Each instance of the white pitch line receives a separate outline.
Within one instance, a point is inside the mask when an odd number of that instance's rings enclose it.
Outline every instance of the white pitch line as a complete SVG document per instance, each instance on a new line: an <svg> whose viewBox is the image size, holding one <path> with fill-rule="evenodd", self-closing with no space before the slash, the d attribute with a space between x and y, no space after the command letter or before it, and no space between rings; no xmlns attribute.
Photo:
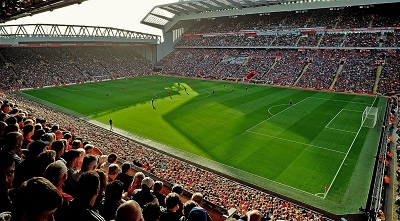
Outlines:
<svg viewBox="0 0 400 221"><path fill-rule="evenodd" d="M332 121L329 121L327 125L326 124L325 128L328 128L328 124L329 126L331 122L343 111L343 109L339 111L331 120Z"/></svg>
<svg viewBox="0 0 400 221"><path fill-rule="evenodd" d="M341 102L353 103L358 104L363 104L368 105L368 103L359 102L355 102L343 100L338 100L334 99L324 98L310 97L311 98L316 99L327 100Z"/></svg>
<svg viewBox="0 0 400 221"><path fill-rule="evenodd" d="M300 142L288 139L278 137L265 134L251 131L246 131L248 132L263 136L270 137L276 139L282 140L294 143L308 146L314 147L316 148L325 150L339 153L344 154L345 154L345 152L341 152L341 151L334 150L327 148L314 145Z"/></svg>
<svg viewBox="0 0 400 221"><path fill-rule="evenodd" d="M362 111L356 110L348 109L341 109L343 110L353 112L364 112Z"/></svg>
<svg viewBox="0 0 400 221"><path fill-rule="evenodd" d="M269 108L268 111L269 114L273 115L275 115L271 113L270 110L271 109L278 106L286 106L289 104L282 104L280 105L275 105Z"/></svg>
<svg viewBox="0 0 400 221"><path fill-rule="evenodd" d="M281 111L276 114L269 117L263 121L261 121L261 122L246 130L246 131L251 132L252 129L258 126L272 118L287 110L291 108L290 105L289 107L284 109L284 110ZM310 97L308 97L304 99L299 102L298 102L292 105L294 106L299 104L308 99Z"/></svg>
<svg viewBox="0 0 400 221"><path fill-rule="evenodd" d="M350 133L356 133L358 132L344 130L335 128L327 127L324 128L334 130Z"/></svg>
<svg viewBox="0 0 400 221"><path fill-rule="evenodd" d="M362 128L362 126L364 122L362 122L360 127L356 134L356 135L351 144L347 152L334 177L332 181L328 187L323 198L325 199L330 190L330 189L332 186L341 169L344 164L345 160L346 160L348 155L354 144L356 139L357 139L358 135ZM373 106L377 98L377 96L375 96L375 98L370 106Z"/></svg>

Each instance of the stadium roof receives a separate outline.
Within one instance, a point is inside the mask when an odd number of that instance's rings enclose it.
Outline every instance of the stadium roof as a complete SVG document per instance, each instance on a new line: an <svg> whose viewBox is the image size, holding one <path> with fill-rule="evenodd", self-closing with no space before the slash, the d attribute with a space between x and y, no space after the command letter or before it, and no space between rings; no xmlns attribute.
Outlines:
<svg viewBox="0 0 400 221"><path fill-rule="evenodd" d="M318 8L340 7L347 6L368 5L389 3L400 2L400 0L317 0L181 0L181 1L174 3L155 6L142 20L141 23L160 29L168 29L181 20L186 20L211 17L217 17L233 15L257 13L282 11L299 10Z"/></svg>
<svg viewBox="0 0 400 221"><path fill-rule="evenodd" d="M8 21L17 19L22 17L31 16L40 13L64 7L75 4L79 4L88 0L42 0L38 1L26 0L17 0L13 1L5 0L0 0L0 23L4 23Z"/></svg>

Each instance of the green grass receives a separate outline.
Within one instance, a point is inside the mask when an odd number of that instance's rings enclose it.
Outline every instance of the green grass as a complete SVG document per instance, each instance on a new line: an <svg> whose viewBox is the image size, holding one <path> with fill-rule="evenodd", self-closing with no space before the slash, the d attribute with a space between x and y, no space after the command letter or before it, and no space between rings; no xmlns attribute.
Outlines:
<svg viewBox="0 0 400 221"><path fill-rule="evenodd" d="M381 107L380 118L386 106L386 99L377 97L323 92L256 85L249 85L246 91L243 85L234 83L183 79L171 77L150 76L138 78L32 90L20 92L21 96L30 96L55 108L63 107L106 124L111 117L115 127L178 149L177 154L184 158L295 199L337 214L357 213L360 206L365 206L373 168L380 130L361 128L361 115L367 105ZM155 111L151 105L151 98L155 98ZM289 106L289 100L293 100L293 107ZM231 92L231 87L235 87L235 93ZM184 85L187 89L188 95L183 89ZM167 95L170 90L172 99ZM330 188L325 192L326 184ZM382 128L379 124L374 128Z"/></svg>

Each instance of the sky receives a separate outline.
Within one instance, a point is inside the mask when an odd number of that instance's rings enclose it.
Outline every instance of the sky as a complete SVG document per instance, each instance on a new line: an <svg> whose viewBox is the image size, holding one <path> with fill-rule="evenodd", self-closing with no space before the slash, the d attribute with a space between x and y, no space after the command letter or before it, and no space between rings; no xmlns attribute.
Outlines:
<svg viewBox="0 0 400 221"><path fill-rule="evenodd" d="M139 23L151 10L154 6L171 3L178 2L178 0L89 0L80 4L76 4L55 10L51 12L46 12L22 18L5 23L3 25L26 24L39 24L37 23L49 24L85 25L95 26L111 27L152 34L162 35L161 30Z"/></svg>

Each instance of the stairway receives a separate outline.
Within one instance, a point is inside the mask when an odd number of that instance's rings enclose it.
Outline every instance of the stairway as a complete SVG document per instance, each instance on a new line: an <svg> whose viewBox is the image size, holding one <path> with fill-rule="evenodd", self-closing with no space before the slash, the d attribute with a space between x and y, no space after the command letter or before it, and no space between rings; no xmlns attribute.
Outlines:
<svg viewBox="0 0 400 221"><path fill-rule="evenodd" d="M342 63L340 66L339 64L338 70L337 68L336 74L329 88L331 90L333 90L335 84L338 79L340 73L342 72L343 68L344 65Z"/></svg>
<svg viewBox="0 0 400 221"><path fill-rule="evenodd" d="M294 83L293 85L296 86L301 79L302 77L303 76L310 65L312 63L307 63L304 67L301 73Z"/></svg>
<svg viewBox="0 0 400 221"><path fill-rule="evenodd" d="M380 79L380 76L382 72L383 67L381 66L383 65L379 65L377 68L375 79L374 85L373 88L373 94L376 94L377 92L378 87Z"/></svg>

